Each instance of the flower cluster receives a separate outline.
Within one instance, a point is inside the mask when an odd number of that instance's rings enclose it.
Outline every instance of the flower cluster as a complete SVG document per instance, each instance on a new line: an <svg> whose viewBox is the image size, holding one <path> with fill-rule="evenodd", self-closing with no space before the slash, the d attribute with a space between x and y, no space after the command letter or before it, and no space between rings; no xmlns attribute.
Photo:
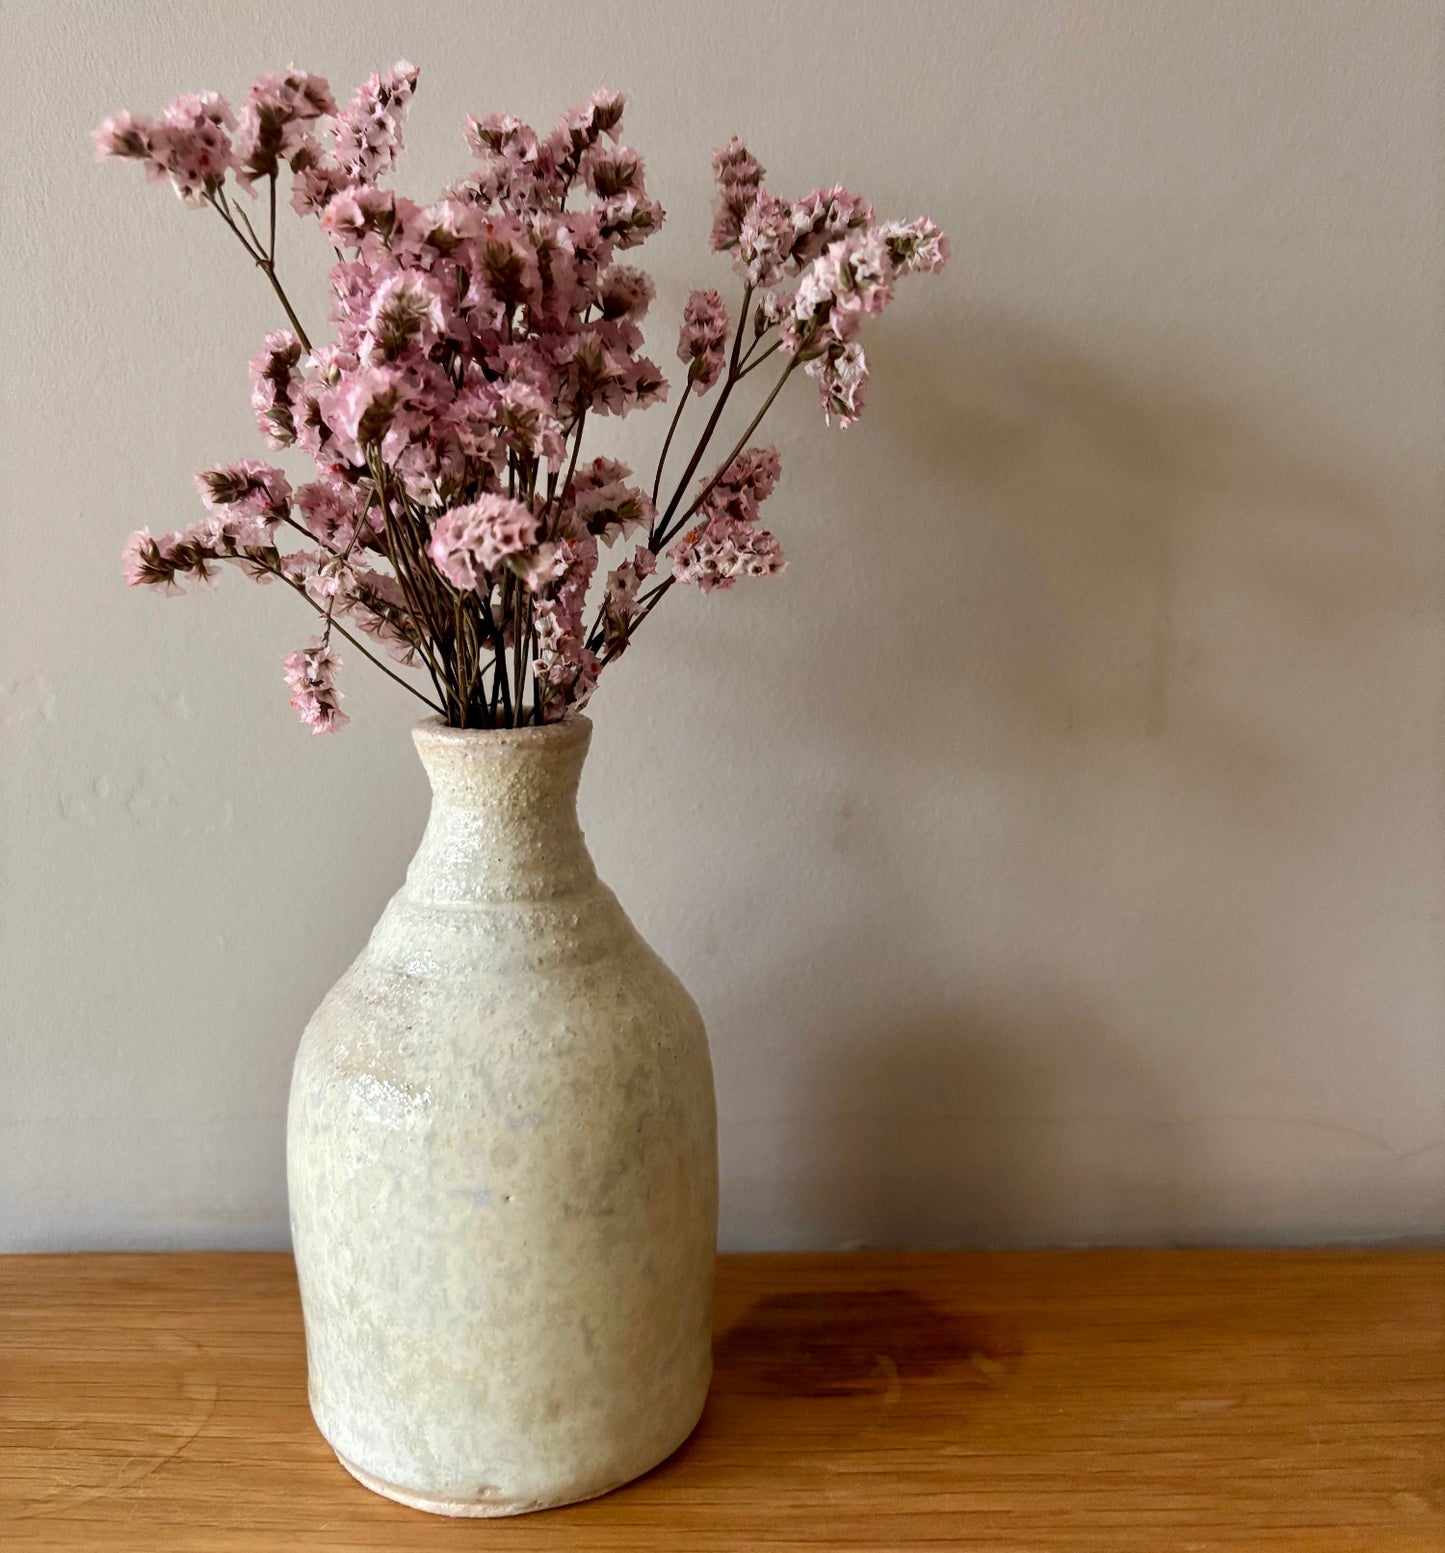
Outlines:
<svg viewBox="0 0 1445 1553"><path fill-rule="evenodd" d="M648 274L621 259L660 229L664 210L648 193L643 158L622 140L623 95L600 90L543 133L504 113L467 119L471 170L425 206L383 186L398 158L418 71L404 61L372 77L340 108L326 80L296 67L258 77L237 114L214 92L181 97L155 118L119 113L94 132L99 156L141 162L150 178L168 180L186 205L213 209L269 282L288 319L251 360L251 402L266 445L303 454L313 470L295 489L278 467L246 460L199 474L205 516L173 534L135 533L125 549L125 580L167 592L212 581L223 564L292 589L321 617L321 635L285 660L293 707L317 733L342 726L332 633L343 636L456 726L492 726L555 720L582 703L661 597L679 581L710 592L783 569L781 546L759 523L759 509L780 477L777 453L748 441L785 382L800 367L817 380L826 414L847 426L861 412L868 371L857 336L862 319L882 310L900 276L942 267L948 244L930 221L876 223L870 205L839 187L785 202L765 189L763 167L737 139L714 155L717 196L711 246L730 253L743 286L735 327L717 290L694 290L685 306L676 352L687 373L650 486L614 459L579 457L589 428L667 399L670 385L644 348L643 324L656 293ZM289 176L291 208L317 223L333 251L329 339L313 343L276 274L277 183ZM738 444L708 474L703 466L729 397L775 353L782 372ZM667 500L660 498L664 469L685 406L711 393L708 420ZM631 555L601 575L603 551L626 541ZM262 185L269 227L246 212Z"/></svg>
<svg viewBox="0 0 1445 1553"><path fill-rule="evenodd" d="M302 722L310 726L315 734L335 732L350 720L340 709L342 694L335 686L335 674L341 663L322 638L315 638L307 648L288 655L283 664L287 685L292 692L290 703Z"/></svg>

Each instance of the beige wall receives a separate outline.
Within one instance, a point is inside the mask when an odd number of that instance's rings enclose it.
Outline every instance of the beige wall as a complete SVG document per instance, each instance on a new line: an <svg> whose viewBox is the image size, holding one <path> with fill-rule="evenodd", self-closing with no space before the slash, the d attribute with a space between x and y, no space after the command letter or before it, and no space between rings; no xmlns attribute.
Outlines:
<svg viewBox="0 0 1445 1553"><path fill-rule="evenodd" d="M695 993L711 1027L719 1085L725 1242L733 1246L1379 1238L1439 1233L1445 1194L1442 717L1445 658L1440 4L1419 3L796 3L113 5L19 5L5 187L4 664L3 1046L0 1050L0 1247L284 1244L283 1105L297 1032L394 887L425 812L404 699L380 678L350 675L352 729L313 742L287 711L277 660L308 633L288 600L230 579L215 597L167 603L122 589L116 552L131 527L188 521L197 464L259 453L243 369L274 309L221 230L123 169L92 169L85 132L107 112L210 85L240 96L251 74L295 58L344 87L403 53L424 67L402 187L426 193L462 167L461 114L500 106L543 119L604 81L634 93L630 127L671 220L650 250L662 290L652 339L663 360L685 290L729 278L705 249L708 149L742 131L787 192L843 177L895 214L932 213L954 236L955 262L939 283L915 282L873 335L874 407L850 433L826 432L806 389L776 419L786 478L771 508L794 563L780 582L671 600L599 697L583 818L603 872ZM284 261L319 316L323 251L301 227L286 230ZM657 416L625 426L624 451L656 447Z"/></svg>

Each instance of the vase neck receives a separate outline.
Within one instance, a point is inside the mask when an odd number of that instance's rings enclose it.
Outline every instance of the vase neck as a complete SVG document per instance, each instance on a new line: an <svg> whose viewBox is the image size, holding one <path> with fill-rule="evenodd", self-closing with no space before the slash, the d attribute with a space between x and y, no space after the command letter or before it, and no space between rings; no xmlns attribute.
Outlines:
<svg viewBox="0 0 1445 1553"><path fill-rule="evenodd" d="M433 791L432 809L425 834L408 873L407 891L440 903L543 899L585 890L597 878L576 815L576 796L591 733L590 721L576 715L559 724L519 729L477 730L453 729L432 718L416 726L412 734Z"/></svg>

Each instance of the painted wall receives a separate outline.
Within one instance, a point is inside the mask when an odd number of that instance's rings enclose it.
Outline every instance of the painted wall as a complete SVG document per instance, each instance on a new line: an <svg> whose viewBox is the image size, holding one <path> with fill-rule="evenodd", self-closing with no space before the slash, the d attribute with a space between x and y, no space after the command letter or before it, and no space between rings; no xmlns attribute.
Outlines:
<svg viewBox="0 0 1445 1553"><path fill-rule="evenodd" d="M1445 363L1440 3L1276 3L673 3L107 5L51 0L15 10L5 206L3 845L0 1247L284 1245L283 1119L290 1060L303 1021L360 944L413 849L426 805L405 699L379 676L349 675L351 728L334 741L310 739L287 710L278 659L310 634L293 601L230 578L214 597L166 602L121 587L117 551L132 527L172 528L194 516L193 467L262 451L248 410L244 360L278 316L226 232L125 168L93 168L87 130L119 106L154 110L184 88L242 93L252 74L294 58L345 88L402 54L423 66L401 187L426 195L463 168L462 114L504 107L541 122L603 82L632 92L629 129L670 218L655 244L654 355L667 361L686 290L732 280L706 248L709 148L740 131L788 193L842 178L894 214L932 213L955 239L945 277L911 285L872 337L872 408L850 432L827 431L805 384L775 418L786 478L769 509L793 561L782 580L670 600L598 697L583 819L603 873L696 995L712 1029L721 1116L724 1242L733 1247L1370 1239L1439 1234L1445 1193L1442 731ZM297 222L282 255L309 318L324 312L324 247ZM641 461L654 457L666 412L628 421L612 449Z"/></svg>

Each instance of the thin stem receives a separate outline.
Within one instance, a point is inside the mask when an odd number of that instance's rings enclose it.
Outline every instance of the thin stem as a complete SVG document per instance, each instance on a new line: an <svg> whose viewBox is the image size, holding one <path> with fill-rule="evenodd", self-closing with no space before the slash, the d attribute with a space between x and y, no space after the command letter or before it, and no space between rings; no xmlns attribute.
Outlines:
<svg viewBox="0 0 1445 1553"><path fill-rule="evenodd" d="M418 605L411 583L409 569L404 563L404 551L397 538L396 528L384 486L385 472L378 454L368 460L382 513L387 553L417 634L417 646L439 698L444 701L448 699L431 646L430 622Z"/></svg>
<svg viewBox="0 0 1445 1553"><path fill-rule="evenodd" d="M743 332L753 288L746 285L741 310L731 352L727 378L719 394L708 422L661 520L654 524L654 534L663 531L671 520L720 420L729 396L737 380L737 369L740 356ZM656 550L650 536L649 548Z"/></svg>
<svg viewBox="0 0 1445 1553"><path fill-rule="evenodd" d="M304 350L310 354L312 348L310 340L276 274L274 259L274 212L272 222L272 245L270 253L260 245L244 212L237 209L251 234L250 241L236 223L223 189L218 189L205 197L217 211L256 265L264 273L283 308Z"/></svg>
<svg viewBox="0 0 1445 1553"><path fill-rule="evenodd" d="M543 509L542 538L546 538L551 523L553 502L558 513L562 510L570 491L577 466L587 412L583 410L564 434L564 444L566 436L575 430L575 436L565 478L559 488L555 484L555 476L549 476L548 495Z"/></svg>
<svg viewBox="0 0 1445 1553"><path fill-rule="evenodd" d="M768 349L749 363L745 363L738 375L739 381L761 365L778 350L782 347L783 341L777 340Z"/></svg>
<svg viewBox="0 0 1445 1553"><path fill-rule="evenodd" d="M303 349L309 354L312 350L311 342L292 305L277 277L273 260L258 260L258 264L265 274L282 306Z"/></svg>
<svg viewBox="0 0 1445 1553"><path fill-rule="evenodd" d="M651 491L651 498L655 509L664 467L670 447L687 404L694 378L693 371L691 367L661 450Z"/></svg>
<svg viewBox="0 0 1445 1553"><path fill-rule="evenodd" d="M282 516L282 521L302 534L313 543L333 556L341 554L331 545L318 536L306 526L288 514Z"/></svg>
<svg viewBox="0 0 1445 1553"><path fill-rule="evenodd" d="M331 626L386 675L441 716L445 716L444 710L370 651L353 635L337 622L332 621ZM279 578L296 592L319 614L324 613L306 591L304 586L285 574L280 567L261 562L252 557L229 556L221 558L242 564L259 565Z"/></svg>
<svg viewBox="0 0 1445 1553"><path fill-rule="evenodd" d="M659 539L659 547L666 545L686 524L708 497L746 445L748 440L773 404L799 363L797 357L793 357L730 453L721 463L715 473L669 530L665 530Z"/></svg>

